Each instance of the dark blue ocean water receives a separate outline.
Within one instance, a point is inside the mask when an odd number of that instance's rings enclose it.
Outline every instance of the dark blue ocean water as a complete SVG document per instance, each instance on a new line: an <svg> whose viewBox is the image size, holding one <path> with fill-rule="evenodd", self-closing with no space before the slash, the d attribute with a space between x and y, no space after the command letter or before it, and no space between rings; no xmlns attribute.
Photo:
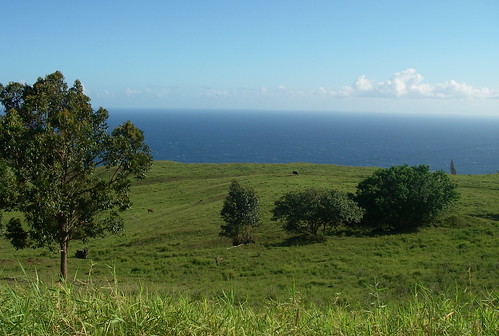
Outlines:
<svg viewBox="0 0 499 336"><path fill-rule="evenodd" d="M459 174L486 174L499 172L499 118L446 117L382 114L246 111L160 110L135 109L131 110L110 110L109 125L113 127L129 119L145 133L146 141L151 148L155 160L168 160L186 163L224 163L233 162L278 163L299 162L322 163L355 166L368 166L387 167L406 163L410 165L427 164L433 170L441 169L448 172L451 159Z"/></svg>

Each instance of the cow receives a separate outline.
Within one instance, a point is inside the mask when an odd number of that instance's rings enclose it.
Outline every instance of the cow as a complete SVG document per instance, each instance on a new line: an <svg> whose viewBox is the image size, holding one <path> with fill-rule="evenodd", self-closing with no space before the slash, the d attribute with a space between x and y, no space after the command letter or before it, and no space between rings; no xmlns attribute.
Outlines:
<svg viewBox="0 0 499 336"><path fill-rule="evenodd" d="M83 259L87 259L88 255L88 248L86 247L82 250L76 250L75 255L76 258Z"/></svg>

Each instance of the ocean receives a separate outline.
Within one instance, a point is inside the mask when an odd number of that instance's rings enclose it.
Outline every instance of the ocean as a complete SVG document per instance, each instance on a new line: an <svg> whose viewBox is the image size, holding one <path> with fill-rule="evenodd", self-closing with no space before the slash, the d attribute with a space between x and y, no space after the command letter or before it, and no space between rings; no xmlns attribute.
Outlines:
<svg viewBox="0 0 499 336"><path fill-rule="evenodd" d="M129 119L144 132L146 141L151 148L154 159L175 161L185 163L281 163L302 162L356 166L389 167L395 165L407 164L411 165L426 164L433 170L442 170L449 172L450 161L453 161L458 174L482 174L497 173L499 169L499 118L487 117L472 118L468 117L400 115L395 114L302 112L183 110L114 109L109 111L110 115L108 122L111 128Z"/></svg>

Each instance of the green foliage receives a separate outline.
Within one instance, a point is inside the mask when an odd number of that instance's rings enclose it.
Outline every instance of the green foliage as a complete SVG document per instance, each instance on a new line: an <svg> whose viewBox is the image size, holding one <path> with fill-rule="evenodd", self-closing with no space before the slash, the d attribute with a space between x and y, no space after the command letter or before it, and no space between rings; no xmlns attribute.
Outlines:
<svg viewBox="0 0 499 336"><path fill-rule="evenodd" d="M272 211L273 215L272 220L277 221L283 221L285 230L292 232L300 233L317 237L320 232L323 235L331 233L332 229L336 229L341 225L345 225L353 223L357 223L363 218L363 210L359 208L355 202L349 198L347 194L336 190L329 190L323 189L309 188L304 191L294 192L289 192L276 201L274 209Z"/></svg>
<svg viewBox="0 0 499 336"><path fill-rule="evenodd" d="M22 228L22 224L20 218L11 218L7 224L6 229L5 237L10 240L12 244L16 249L16 250L25 248L30 245L28 233Z"/></svg>
<svg viewBox="0 0 499 336"><path fill-rule="evenodd" d="M83 92L83 85L77 80L70 89L59 71L37 80L33 86L25 84L13 83L0 87L0 103L4 106L5 114L0 117L0 159L3 163L0 172L0 180L9 182L0 191L2 198L0 208L24 214L25 226L20 219L8 222L6 235L18 249L25 246L40 247L58 244L61 251L61 275L65 277L68 242L73 239L87 239L122 230L123 224L117 212L130 208L128 176L143 178L153 162L149 149L143 142L143 134L128 121L109 134L107 123L108 113L103 107L94 112L88 98ZM96 174L99 166L105 167L107 174Z"/></svg>
<svg viewBox="0 0 499 336"><path fill-rule="evenodd" d="M366 210L365 223L370 226L391 230L395 229L400 230L412 229L420 227L433 221L454 203L458 200L459 196L455 185L443 171L431 172L428 166L422 165L411 167L404 165L379 170L358 184L356 199L360 206Z"/></svg>
<svg viewBox="0 0 499 336"><path fill-rule="evenodd" d="M453 160L451 160L450 163L450 174L453 175L457 174L457 171L454 164Z"/></svg>
<svg viewBox="0 0 499 336"><path fill-rule="evenodd" d="M257 226L260 224L259 213L259 200L257 195L252 188L241 186L238 182L233 180L229 188L229 192L225 200L220 214L225 224L221 226L220 236L229 237L233 239L233 244L238 245L244 243L254 242L251 233L252 228Z"/></svg>
<svg viewBox="0 0 499 336"><path fill-rule="evenodd" d="M129 292L121 280L104 286L93 284L91 278L82 286L68 284L48 285L38 280L28 280L28 289L15 286L0 286L0 298L2 305L0 312L0 335L7 335L173 335L338 335L419 336L438 335L457 336L468 335L495 336L499 327L499 314L497 308L497 290L481 297L465 292L458 292L448 295L440 294L421 286L417 286L407 301L390 303L379 298L379 287L374 289L372 302L361 305L344 305L335 298L325 307L312 304L299 292L289 288L287 299L269 302L261 309L256 309L243 300L239 300L237 291L227 287L217 298L196 300L184 295L173 297L145 288Z"/></svg>

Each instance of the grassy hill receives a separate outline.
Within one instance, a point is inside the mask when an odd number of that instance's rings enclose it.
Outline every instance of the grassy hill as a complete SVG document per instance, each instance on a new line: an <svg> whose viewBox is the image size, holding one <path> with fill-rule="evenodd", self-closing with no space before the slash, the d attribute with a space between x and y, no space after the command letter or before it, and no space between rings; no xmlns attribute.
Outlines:
<svg viewBox="0 0 499 336"><path fill-rule="evenodd" d="M322 243L307 243L283 231L277 223L270 221L273 202L286 192L312 186L332 187L353 193L358 182L372 173L375 169L299 163L289 164L183 164L171 162L155 162L147 179L135 183L132 189L133 208L124 214L126 221L126 233L84 243L74 242L70 247L72 252L85 246L89 248L89 260L69 258L69 277L78 283L111 281L115 275L121 284L132 291L141 286L167 294L187 295L192 298L219 297L232 290L236 301L248 301L250 305L260 306L270 300L284 300L289 298L291 288L309 302L321 304L370 304L374 302L393 302L411 296L417 283L435 292L465 291L476 293L496 290L498 283L499 175L452 176L462 197L452 216L438 226L425 228L416 233L362 236L351 234L334 235ZM219 214L230 183L232 179L254 188L260 197L263 224L253 235L257 243L231 249L230 239L218 237L221 222ZM56 280L58 272L58 253L44 249L15 251L6 240L0 240L0 283L22 282L23 275L19 262L32 278L37 271L38 276L48 282Z"/></svg>

